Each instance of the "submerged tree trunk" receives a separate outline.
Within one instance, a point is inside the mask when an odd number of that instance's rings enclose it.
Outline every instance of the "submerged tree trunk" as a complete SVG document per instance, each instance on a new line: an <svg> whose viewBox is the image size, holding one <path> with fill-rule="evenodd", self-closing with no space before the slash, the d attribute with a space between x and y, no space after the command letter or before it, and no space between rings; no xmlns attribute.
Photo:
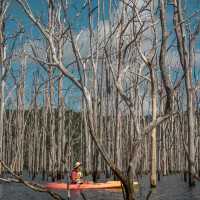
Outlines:
<svg viewBox="0 0 200 200"><path fill-rule="evenodd" d="M6 51L4 34L5 28L5 19L6 9L7 2L4 0L2 0L0 4L0 160L4 159L3 158L3 142L4 124L4 117L5 97L4 93L5 87L5 77L6 69L5 65ZM2 166L0 162L0 177L2 173Z"/></svg>
<svg viewBox="0 0 200 200"><path fill-rule="evenodd" d="M58 180L61 179L62 170L61 169L61 161L62 153L61 155L62 141L62 136L63 132L62 123L62 115L61 110L62 112L61 108L62 104L61 105L62 99L62 79L61 77L58 81L58 111L56 112L59 112L54 114L58 116L57 119L57 138L56 136L57 140L57 160L56 158L57 165L57 169L56 174L57 172L57 178Z"/></svg>
<svg viewBox="0 0 200 200"><path fill-rule="evenodd" d="M157 183L157 140L156 129L157 129L156 127L152 129L151 138L151 175L150 179L151 187L156 187ZM156 121L157 115L157 102L156 87L155 74L154 69L150 69L151 82L151 86L152 104L152 121Z"/></svg>
<svg viewBox="0 0 200 200"><path fill-rule="evenodd" d="M0 48L0 58L1 72L0 76L1 80L0 89L0 160L4 159L3 158L3 140L4 124L4 96L5 80L2 80L3 76L5 72L5 67L3 62L5 58L5 50L3 46L4 45L1 45ZM1 44L3 43L2 28L3 27L0 27L0 43ZM0 163L0 176L2 173L2 167ZM0 20L0 25L1 26L2 26L1 23L2 23Z"/></svg>
<svg viewBox="0 0 200 200"><path fill-rule="evenodd" d="M184 71L185 75L185 87L187 98L187 107L188 129L188 149L189 150L185 149L188 159L189 182L189 186L195 185L195 179L194 181L195 171L195 145L194 122L195 118L194 117L194 110L193 103L194 98L193 96L194 90L192 82L192 69L195 65L194 54L195 42L200 30L198 25L196 29L193 33L188 33L189 35L188 41L186 41L187 37L186 36L186 28L184 23L182 23L183 19L183 13L182 8L181 1L177 0L173 0L174 6L174 22L177 40L178 48L178 50L183 71ZM189 43L189 48L188 46Z"/></svg>
<svg viewBox="0 0 200 200"><path fill-rule="evenodd" d="M188 124L188 155L189 153L188 163L189 181L189 185L191 186L195 185L195 178L194 180L195 172L195 142L194 125L194 120L193 103L193 97L192 80L192 72L191 67L186 73L186 82L187 100L187 106Z"/></svg>

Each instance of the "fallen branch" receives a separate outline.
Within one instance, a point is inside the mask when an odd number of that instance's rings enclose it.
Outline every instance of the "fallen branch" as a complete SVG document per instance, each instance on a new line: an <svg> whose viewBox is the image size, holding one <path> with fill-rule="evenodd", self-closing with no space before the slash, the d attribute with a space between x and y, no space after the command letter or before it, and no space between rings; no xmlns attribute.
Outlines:
<svg viewBox="0 0 200 200"><path fill-rule="evenodd" d="M32 190L38 192L42 192L47 193L52 197L57 200L65 200L64 198L57 193L54 192L47 189L43 186L38 184L23 180L23 178L15 174L2 160L0 160L0 164L19 182L17 183L21 183ZM12 180L14 180L13 178Z"/></svg>
<svg viewBox="0 0 200 200"><path fill-rule="evenodd" d="M196 176L198 175L193 175L194 179L197 179L195 180L200 181L200 177Z"/></svg>
<svg viewBox="0 0 200 200"><path fill-rule="evenodd" d="M146 200L149 200L152 193L152 190L150 190L147 195L146 198Z"/></svg>
<svg viewBox="0 0 200 200"><path fill-rule="evenodd" d="M83 200L87 200L86 196L85 195L82 191L80 191L81 197L82 195Z"/></svg>
<svg viewBox="0 0 200 200"><path fill-rule="evenodd" d="M0 178L0 182L1 181L8 183L14 182L15 183L19 183L19 181L17 179L9 178L4 179L6 178Z"/></svg>

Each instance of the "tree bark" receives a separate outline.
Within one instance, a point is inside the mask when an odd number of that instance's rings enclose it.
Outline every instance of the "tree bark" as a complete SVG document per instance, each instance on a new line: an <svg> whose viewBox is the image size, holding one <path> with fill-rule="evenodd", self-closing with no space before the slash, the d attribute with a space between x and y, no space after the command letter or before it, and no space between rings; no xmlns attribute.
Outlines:
<svg viewBox="0 0 200 200"><path fill-rule="evenodd" d="M181 1L177 0L173 0L174 6L174 23L176 34L179 54L182 67L185 74L185 83L187 99L187 107L188 129L188 159L189 181L189 186L191 186L195 185L194 174L195 176L195 146L194 141L195 137L194 132L194 122L193 93L194 91L192 83L192 69L194 66L194 62L193 51L196 38L199 32L199 27L194 33L190 34L189 35L189 47L187 47L186 42L186 33L185 24L181 22L183 21L183 17Z"/></svg>
<svg viewBox="0 0 200 200"><path fill-rule="evenodd" d="M157 141L156 128L155 126L152 130L151 135L151 172L150 181L151 187L156 187L157 183ZM151 87L152 105L152 121L156 121L157 117L157 100L156 87L155 74L154 69L150 69L151 83Z"/></svg>

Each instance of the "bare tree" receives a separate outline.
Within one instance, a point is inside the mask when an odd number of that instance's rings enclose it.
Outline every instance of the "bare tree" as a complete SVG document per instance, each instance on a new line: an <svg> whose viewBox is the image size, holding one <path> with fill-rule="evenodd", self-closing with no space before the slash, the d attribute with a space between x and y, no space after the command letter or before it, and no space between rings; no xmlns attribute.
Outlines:
<svg viewBox="0 0 200 200"><path fill-rule="evenodd" d="M9 1L5 1L4 0L0 1L0 159L4 158L3 157L3 148L2 150L3 145L3 141L4 123L4 115L5 97L4 93L5 87L6 69L8 69L6 66L6 52L5 37L4 32L5 34L5 24L6 16L9 5ZM0 175L2 172L2 168L0 164Z"/></svg>
<svg viewBox="0 0 200 200"><path fill-rule="evenodd" d="M177 40L178 51L180 58L180 62L183 70L185 74L185 86L187 97L187 106L188 128L188 149L186 153L188 153L188 158L187 156L188 161L189 181L189 185L192 186L195 184L194 176L196 172L195 171L195 142L194 121L195 123L194 114L194 88L192 82L192 69L194 66L194 54L195 42L200 30L200 24L197 24L197 26L194 32L190 32L188 33L189 37L188 40L186 34L187 34L186 30L185 23L183 23L183 12L181 3L183 2L176 0L173 1L174 9L174 23ZM188 47L187 43L188 41L189 45Z"/></svg>
<svg viewBox="0 0 200 200"><path fill-rule="evenodd" d="M167 24L166 11L167 1L165 0L161 0L160 3L160 18L162 34L162 40L160 48L159 64L164 87L166 92L167 98L165 108L165 112L171 111L172 110L173 98L173 87L170 80L169 76L169 72L167 69L166 63L167 47L167 40L169 36L169 34L167 31Z"/></svg>

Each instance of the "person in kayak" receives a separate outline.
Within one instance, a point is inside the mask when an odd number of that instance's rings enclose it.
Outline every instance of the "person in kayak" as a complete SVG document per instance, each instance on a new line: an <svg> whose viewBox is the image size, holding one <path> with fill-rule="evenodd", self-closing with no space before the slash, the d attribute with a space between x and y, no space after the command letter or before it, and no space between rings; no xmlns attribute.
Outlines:
<svg viewBox="0 0 200 200"><path fill-rule="evenodd" d="M72 171L70 176L71 180L71 183L74 184L81 184L83 183L83 179L82 179L83 177L81 169L81 164L80 162L76 162L76 163Z"/></svg>

